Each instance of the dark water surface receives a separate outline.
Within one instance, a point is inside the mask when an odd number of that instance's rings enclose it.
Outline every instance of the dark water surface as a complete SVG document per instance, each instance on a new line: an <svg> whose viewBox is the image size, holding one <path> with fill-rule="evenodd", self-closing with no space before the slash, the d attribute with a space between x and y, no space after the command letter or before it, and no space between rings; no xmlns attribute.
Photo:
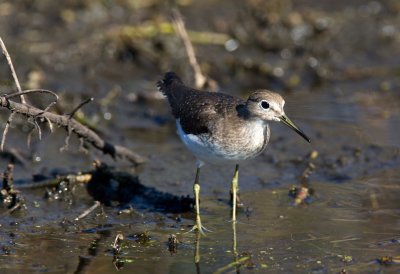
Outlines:
<svg viewBox="0 0 400 274"><path fill-rule="evenodd" d="M153 212L140 208L129 214L118 214L118 206L103 207L79 222L73 220L94 203L93 198L88 195L85 186L77 186L66 201L44 199L44 189L21 189L28 209L0 216L0 273L298 273L338 273L344 269L349 273L395 273L400 271L398 264L381 265L376 260L385 256L399 257L400 247L400 16L400 6L398 1L245 1L211 1L178 1L189 30L220 33L240 46L232 52L227 43L210 44L209 40L194 43L202 70L219 83L221 91L244 97L254 88L266 88L279 91L286 100L285 111L313 140L310 145L282 125L271 124L272 136L267 150L259 157L240 166L239 184L244 207L239 212L237 225L230 223L229 189L234 167L205 166L200 174L202 222L213 232L196 239L196 234L188 232L195 216L190 212L179 214ZM177 195L192 195L192 183L195 173L195 160L179 140L166 102L156 96L154 84L166 70L174 69L190 84L191 73L182 44L173 34L149 31L149 26L169 21L169 6L158 1L87 1L17 1L1 1L0 6L0 33L12 56L21 82L25 88L45 88L53 90L61 96L57 112L68 113L85 98L94 97L95 101L83 109L87 119L107 140L127 146L149 158L149 162L136 171L143 185ZM93 150L88 155L78 151L79 141L72 139L69 152L58 152L64 143L65 131L45 132L42 142L35 139L30 150L26 148L27 126L22 117L12 125L6 144L6 149L15 148L26 158L25 165L16 164L14 175L16 186L30 181L32 175L91 170L93 159L100 159L122 170L131 170L130 164L122 161L115 162ZM305 181L314 191L309 203L294 207L288 189ZM0 60L0 89L3 94L14 89L5 59ZM111 247L118 232L123 234L122 252L115 259ZM176 254L168 251L168 238L174 233L179 241ZM300 178L311 162L315 167L306 181ZM4 170L9 160L3 152L0 169ZM2 125L7 121L7 111L1 110ZM319 155L314 159L307 157L313 151ZM44 104L38 96L32 102ZM129 31L123 27L139 27Z"/></svg>

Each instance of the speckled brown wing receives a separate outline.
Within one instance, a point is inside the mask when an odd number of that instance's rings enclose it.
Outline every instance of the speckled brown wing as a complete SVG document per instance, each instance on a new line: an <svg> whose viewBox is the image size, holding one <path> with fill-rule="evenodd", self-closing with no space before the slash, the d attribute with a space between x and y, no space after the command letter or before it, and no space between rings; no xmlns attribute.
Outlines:
<svg viewBox="0 0 400 274"><path fill-rule="evenodd" d="M173 71L165 74L164 79L158 82L157 86L161 92L167 96L172 112L176 119L180 119L180 123L184 132L187 134L196 134L211 133L210 126L210 122L225 116L237 116L236 106L245 103L241 100L226 94L196 90L185 86L177 75Z"/></svg>

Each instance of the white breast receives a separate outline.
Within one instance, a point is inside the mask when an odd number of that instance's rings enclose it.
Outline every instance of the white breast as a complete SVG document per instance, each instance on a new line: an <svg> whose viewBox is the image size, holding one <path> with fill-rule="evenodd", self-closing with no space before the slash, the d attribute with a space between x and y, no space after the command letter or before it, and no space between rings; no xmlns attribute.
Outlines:
<svg viewBox="0 0 400 274"><path fill-rule="evenodd" d="M191 134L187 134L183 131L178 118L176 124L179 136L183 142L188 148L199 160L213 164L236 163L259 155L264 149L269 137L269 129L268 125L264 125L262 121L255 121L241 128L229 137L233 139L232 143L221 144L216 140L210 139L207 134L197 135ZM267 126L266 137L265 134L265 127Z"/></svg>

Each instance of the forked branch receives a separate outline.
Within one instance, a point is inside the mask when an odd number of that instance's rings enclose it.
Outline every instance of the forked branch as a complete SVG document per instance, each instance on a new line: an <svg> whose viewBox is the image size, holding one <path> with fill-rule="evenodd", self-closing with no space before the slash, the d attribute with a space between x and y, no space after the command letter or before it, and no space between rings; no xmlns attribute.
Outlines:
<svg viewBox="0 0 400 274"><path fill-rule="evenodd" d="M48 123L51 131L53 130L53 124L63 127L68 131L67 136L68 140L71 133L75 133L80 140L82 148L84 142L90 143L96 148L100 150L105 154L109 154L113 158L124 158L137 165L145 162L145 158L124 147L112 144L104 140L93 131L72 118L76 111L89 102L93 100L93 98L86 100L79 105L68 115L60 115L49 112L48 111L53 105L57 103L58 95L51 91L43 89L27 90L22 90L10 56L5 46L3 41L0 36L0 45L9 65L17 90L18 91L10 94L4 94L0 95L0 107L8 109L12 112L11 113L7 121L2 137L0 145L0 149L3 150L7 134L11 123L15 114L21 114L27 117L39 134L39 140L41 136L41 129L37 119L42 119ZM24 95L39 93L49 94L55 97L55 100L50 103L45 109L40 109L28 104L24 96ZM21 103L9 100L17 96L21 97ZM28 144L30 141L32 131L28 136Z"/></svg>
<svg viewBox="0 0 400 274"><path fill-rule="evenodd" d="M91 144L96 148L109 155L113 158L124 158L135 164L140 164L145 162L145 159L127 148L109 143L104 140L93 131L72 118L68 115L60 115L49 112L45 112L42 110L27 104L20 103L8 100L4 95L0 97L0 106L8 109L16 113L24 115L30 118L36 118L39 116L44 118L52 123L70 130L80 138Z"/></svg>

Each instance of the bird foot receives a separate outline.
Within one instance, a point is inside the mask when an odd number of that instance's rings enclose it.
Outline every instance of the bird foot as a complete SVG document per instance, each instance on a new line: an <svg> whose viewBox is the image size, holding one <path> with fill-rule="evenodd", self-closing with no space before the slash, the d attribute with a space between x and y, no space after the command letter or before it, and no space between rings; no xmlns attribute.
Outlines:
<svg viewBox="0 0 400 274"><path fill-rule="evenodd" d="M236 219L236 220L231 219L226 221L229 223L236 224L244 224L244 223Z"/></svg>
<svg viewBox="0 0 400 274"><path fill-rule="evenodd" d="M212 231L206 228L202 225L200 220L198 220L194 226L187 232L189 233L195 231L197 231L201 233L201 234L205 236L207 234L204 232L212 232Z"/></svg>

